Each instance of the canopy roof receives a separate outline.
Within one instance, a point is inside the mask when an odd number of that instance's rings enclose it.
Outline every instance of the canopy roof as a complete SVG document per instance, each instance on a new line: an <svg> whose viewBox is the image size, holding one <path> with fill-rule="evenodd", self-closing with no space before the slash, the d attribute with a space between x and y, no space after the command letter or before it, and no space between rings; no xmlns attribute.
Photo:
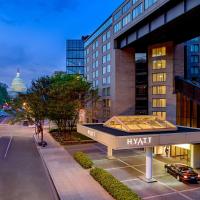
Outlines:
<svg viewBox="0 0 200 200"><path fill-rule="evenodd" d="M158 116L114 116L106 122L105 121L104 126L111 128L112 128L125 131L126 132L134 133L141 132L146 132L165 131L170 131L177 130L177 127L171 123L165 120L160 119Z"/></svg>

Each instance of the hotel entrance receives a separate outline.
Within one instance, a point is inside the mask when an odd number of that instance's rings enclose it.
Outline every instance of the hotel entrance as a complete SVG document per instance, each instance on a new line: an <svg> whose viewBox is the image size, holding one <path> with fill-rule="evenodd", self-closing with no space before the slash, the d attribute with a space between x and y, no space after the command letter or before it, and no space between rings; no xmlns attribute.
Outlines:
<svg viewBox="0 0 200 200"><path fill-rule="evenodd" d="M179 145L172 145L170 149L171 149L170 154L171 157L176 159L178 161L183 162L187 162L185 163L190 164L190 158L191 160L190 154L191 156L190 144L181 144Z"/></svg>

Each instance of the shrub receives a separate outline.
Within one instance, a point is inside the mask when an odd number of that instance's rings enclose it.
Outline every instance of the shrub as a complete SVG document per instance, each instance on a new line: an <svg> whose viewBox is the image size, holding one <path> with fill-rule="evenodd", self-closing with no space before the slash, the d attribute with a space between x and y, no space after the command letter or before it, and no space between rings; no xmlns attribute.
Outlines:
<svg viewBox="0 0 200 200"><path fill-rule="evenodd" d="M82 152L77 152L74 154L74 158L83 168L88 169L90 169L93 165L93 164L92 160L88 157L88 155Z"/></svg>
<svg viewBox="0 0 200 200"><path fill-rule="evenodd" d="M135 193L125 185L122 183L109 173L103 169L99 168L94 168L90 170L90 173L94 179L100 183L107 192L117 200L141 200L141 198Z"/></svg>

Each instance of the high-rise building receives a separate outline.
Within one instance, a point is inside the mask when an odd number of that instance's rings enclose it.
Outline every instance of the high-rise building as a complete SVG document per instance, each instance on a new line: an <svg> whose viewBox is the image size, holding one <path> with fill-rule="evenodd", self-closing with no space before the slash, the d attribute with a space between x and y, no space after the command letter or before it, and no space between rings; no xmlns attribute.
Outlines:
<svg viewBox="0 0 200 200"><path fill-rule="evenodd" d="M110 16L107 20L103 23L86 39L84 44L85 52L85 75L88 81L92 83L93 87L98 89L102 101L97 118L100 121L105 121L113 116L120 115L130 115L141 114L156 115L165 120L165 119L175 124L177 120L177 96L175 92L175 76L186 77L185 62L185 50L184 42L189 39L196 36L196 29L191 31L187 36L188 31L183 31L187 26L182 22L192 20L185 13L191 11L199 2L192 0L184 4L184 2L159 0L125 0ZM193 64L198 61L197 54L190 57ZM182 30L181 34L174 30ZM194 45L194 52L198 48ZM192 70L196 73L194 69L194 64Z"/></svg>
<svg viewBox="0 0 200 200"><path fill-rule="evenodd" d="M79 40L67 40L66 43L66 70L67 74L73 75L74 74L78 74L83 75L84 73L84 38L83 38Z"/></svg>
<svg viewBox="0 0 200 200"><path fill-rule="evenodd" d="M200 81L200 37L197 37L187 42L186 43L187 58L186 56L187 69L186 67L187 73L185 74L187 74L186 78L191 80Z"/></svg>

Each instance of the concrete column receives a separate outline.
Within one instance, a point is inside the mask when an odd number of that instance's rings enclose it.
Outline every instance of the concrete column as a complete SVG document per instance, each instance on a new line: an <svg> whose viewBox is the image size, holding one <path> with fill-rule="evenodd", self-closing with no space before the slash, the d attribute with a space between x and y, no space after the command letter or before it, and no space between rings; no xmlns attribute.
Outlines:
<svg viewBox="0 0 200 200"><path fill-rule="evenodd" d="M200 168L200 144L193 144L195 145L191 145L190 160L191 158L190 162L191 160L191 167L194 168Z"/></svg>
<svg viewBox="0 0 200 200"><path fill-rule="evenodd" d="M113 152L112 148L108 146L107 149L107 155L108 159L113 159Z"/></svg>
<svg viewBox="0 0 200 200"><path fill-rule="evenodd" d="M152 163L153 159L152 154L153 152L152 147L147 147L146 150L146 178L148 182L148 180L151 181L152 179Z"/></svg>

